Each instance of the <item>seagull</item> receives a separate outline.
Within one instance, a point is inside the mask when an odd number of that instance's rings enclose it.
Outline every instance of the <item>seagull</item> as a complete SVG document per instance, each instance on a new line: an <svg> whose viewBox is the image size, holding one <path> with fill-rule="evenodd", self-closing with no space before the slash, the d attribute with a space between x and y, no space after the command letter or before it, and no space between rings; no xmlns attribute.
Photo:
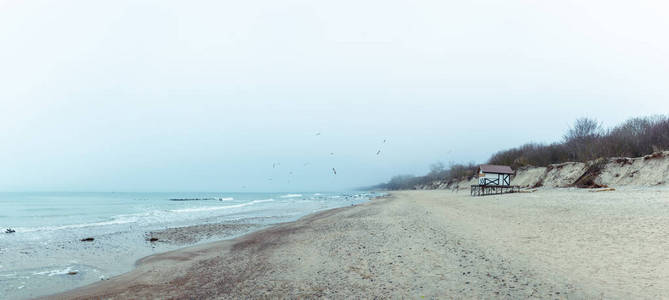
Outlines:
<svg viewBox="0 0 669 300"><path fill-rule="evenodd" d="M384 138L383 143L386 143L386 139L385 140Z"/></svg>
<svg viewBox="0 0 669 300"><path fill-rule="evenodd" d="M376 154L376 155L380 155L381 151L382 150L378 150Z"/></svg>
<svg viewBox="0 0 669 300"><path fill-rule="evenodd" d="M331 152L330 155L334 155L334 152Z"/></svg>
<svg viewBox="0 0 669 300"><path fill-rule="evenodd" d="M315 136L320 136L322 134L319 132L315 134L317 135Z"/></svg>
<svg viewBox="0 0 669 300"><path fill-rule="evenodd" d="M334 168L332 168L334 175L337 175L336 169Z"/></svg>

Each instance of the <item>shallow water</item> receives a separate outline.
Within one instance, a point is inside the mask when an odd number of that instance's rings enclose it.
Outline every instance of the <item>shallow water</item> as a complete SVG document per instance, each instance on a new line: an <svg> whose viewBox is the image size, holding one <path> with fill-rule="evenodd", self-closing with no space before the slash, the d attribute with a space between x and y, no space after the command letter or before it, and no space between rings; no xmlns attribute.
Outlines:
<svg viewBox="0 0 669 300"><path fill-rule="evenodd" d="M361 203L373 197L373 193L139 193L0 193L0 299L20 299L63 291L111 277L130 270L138 258L180 247L172 244L146 242L147 233L153 230L208 223L253 223L261 226L293 220L315 211ZM240 232L222 233L213 239L228 238ZM6 228L13 228L17 232L9 234L4 233ZM86 237L94 237L93 242L81 242ZM207 242L211 240L202 240L197 243Z"/></svg>

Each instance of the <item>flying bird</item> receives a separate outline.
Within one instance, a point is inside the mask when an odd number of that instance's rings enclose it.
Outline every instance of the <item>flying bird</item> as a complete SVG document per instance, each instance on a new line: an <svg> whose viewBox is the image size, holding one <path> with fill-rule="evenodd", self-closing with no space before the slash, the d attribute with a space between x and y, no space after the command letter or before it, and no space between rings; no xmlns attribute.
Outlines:
<svg viewBox="0 0 669 300"><path fill-rule="evenodd" d="M376 155L380 155L381 151L382 150L378 150L376 154Z"/></svg>
<svg viewBox="0 0 669 300"><path fill-rule="evenodd" d="M334 175L337 175L336 169L334 168L332 168Z"/></svg>

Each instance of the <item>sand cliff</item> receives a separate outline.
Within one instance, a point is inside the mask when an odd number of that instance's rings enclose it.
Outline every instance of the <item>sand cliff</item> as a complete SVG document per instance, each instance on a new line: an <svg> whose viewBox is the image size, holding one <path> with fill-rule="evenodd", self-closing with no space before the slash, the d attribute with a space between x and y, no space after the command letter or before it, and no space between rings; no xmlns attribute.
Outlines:
<svg viewBox="0 0 669 300"><path fill-rule="evenodd" d="M629 158L619 157L600 159L586 163L576 162L569 162L550 165L546 167L525 167L518 169L510 184L525 187L565 187L640 186L650 186L667 185L669 181L669 151L664 151L636 158ZM417 185L414 189L421 190L439 189L462 190L469 189L470 185L477 184L476 177L464 180L447 182L438 180L426 185Z"/></svg>

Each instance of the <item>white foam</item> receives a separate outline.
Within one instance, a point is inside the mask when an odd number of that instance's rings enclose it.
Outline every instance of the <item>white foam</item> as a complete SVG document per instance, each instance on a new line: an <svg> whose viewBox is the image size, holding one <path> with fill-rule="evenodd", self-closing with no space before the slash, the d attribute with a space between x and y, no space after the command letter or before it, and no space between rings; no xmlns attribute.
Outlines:
<svg viewBox="0 0 669 300"><path fill-rule="evenodd" d="M66 268L61 270L55 269L57 270L50 270L39 272L34 272L31 274L36 275L46 275L50 277L58 275L67 275L68 273L73 272L78 272L78 270L75 270L73 271L71 266L69 266Z"/></svg>
<svg viewBox="0 0 669 300"><path fill-rule="evenodd" d="M203 207L193 208L178 209L169 211L179 213L192 212L213 211L220 210L224 210L228 209L239 208L252 205L259 203L274 201L274 199L266 199L262 200L256 200L249 202L240 204L224 206Z"/></svg>
<svg viewBox="0 0 669 300"><path fill-rule="evenodd" d="M152 207L148 207L142 212L111 216L105 219L89 220L80 220L81 223L71 224L47 224L37 227L17 227L15 228L18 233L31 233L24 235L16 235L28 239L40 239L44 238L44 233L59 231L76 232L89 229L116 230L137 224L142 225L156 224L174 221L180 221L208 217L219 212L221 215L229 212L225 210L231 210L231 213L236 213L241 211L245 207L275 200L271 199L256 200L242 203L238 200L233 201L234 197L222 197L220 198L213 198L221 201L204 202L185 206L171 203L169 208L162 206ZM280 195L276 199L287 200L295 205L302 205L302 203L317 202L325 201L322 197L326 196L329 199L342 199L342 195L333 195L317 193L313 194L301 194L293 193ZM360 195L354 195L353 199L363 197Z"/></svg>
<svg viewBox="0 0 669 300"><path fill-rule="evenodd" d="M100 226L112 225L132 223L137 222L139 215L122 215L116 216L113 220L98 222L88 223L74 224L58 226L49 226L33 228L17 228L17 232L24 232L47 231L83 228L87 227Z"/></svg>
<svg viewBox="0 0 669 300"><path fill-rule="evenodd" d="M154 222L161 221L167 218L177 216L173 214L223 210L243 207L269 201L274 201L274 199L265 199L261 200L256 200L245 203L223 206L211 206L188 208L168 210L154 210L147 212L134 214L120 215L114 216L111 220L105 221L86 223L62 225L48 226L28 228L16 228L16 232L34 232L47 231L68 230L95 227L127 224L145 222ZM231 201L235 198L229 197L227 198L219 198L223 201Z"/></svg>
<svg viewBox="0 0 669 300"><path fill-rule="evenodd" d="M294 198L301 197L304 195L300 194L288 194L280 196L280 198Z"/></svg>

